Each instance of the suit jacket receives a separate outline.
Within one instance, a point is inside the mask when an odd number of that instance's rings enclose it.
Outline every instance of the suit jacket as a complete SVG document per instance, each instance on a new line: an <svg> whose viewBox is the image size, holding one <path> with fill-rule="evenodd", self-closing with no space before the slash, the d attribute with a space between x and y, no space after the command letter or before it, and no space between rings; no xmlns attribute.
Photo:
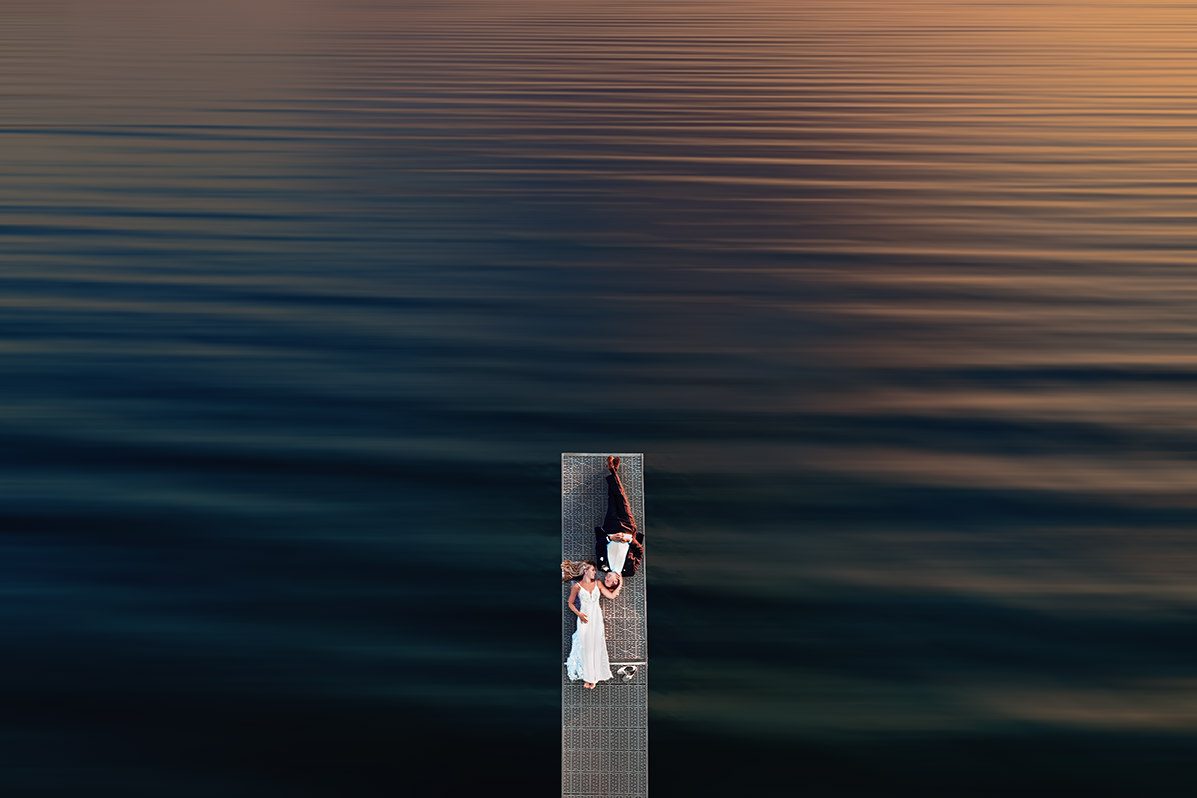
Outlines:
<svg viewBox="0 0 1197 798"><path fill-rule="evenodd" d="M642 563L644 555L643 543L644 539L644 532L637 531L634 535L628 551L622 571L622 575L626 577L634 575ZM610 571L607 553L607 532L601 527L595 527L595 558L600 571Z"/></svg>

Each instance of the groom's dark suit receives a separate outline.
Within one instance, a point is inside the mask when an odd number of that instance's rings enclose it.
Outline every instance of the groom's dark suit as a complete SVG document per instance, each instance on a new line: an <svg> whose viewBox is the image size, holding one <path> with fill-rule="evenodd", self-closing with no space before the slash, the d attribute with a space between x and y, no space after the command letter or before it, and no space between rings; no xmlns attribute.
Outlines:
<svg viewBox="0 0 1197 798"><path fill-rule="evenodd" d="M638 530L625 492L617 473L607 475L607 509L603 525L595 528L595 555L598 568L603 571L609 571L607 546L608 542L607 535L617 533L631 533L634 539L630 543L622 571L622 576L631 576L635 574L644 557L644 534Z"/></svg>
<svg viewBox="0 0 1197 798"><path fill-rule="evenodd" d="M630 542L622 571L622 576L631 576L635 574L641 564L644 555L643 544L643 533L637 532L634 540ZM608 561L607 550L608 543L607 534L601 527L595 527L595 555L599 570L610 571L610 566Z"/></svg>

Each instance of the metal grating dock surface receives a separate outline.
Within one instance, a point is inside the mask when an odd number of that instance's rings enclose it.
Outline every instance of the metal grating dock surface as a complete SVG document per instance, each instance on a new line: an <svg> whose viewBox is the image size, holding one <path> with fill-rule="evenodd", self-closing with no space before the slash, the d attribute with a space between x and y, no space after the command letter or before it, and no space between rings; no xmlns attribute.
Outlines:
<svg viewBox="0 0 1197 798"><path fill-rule="evenodd" d="M599 683L594 690L583 689L580 682L569 682L564 668L577 618L564 607L572 583L562 584L561 606L563 629L562 654L562 795L571 798L644 798L648 791L648 688L646 603L646 583L648 554L636 575L626 578L623 591L616 602L601 599L613 679ZM583 560L594 558L594 527L602 524L606 508L606 453L566 453L562 455L562 559ZM619 472L639 529L645 532L645 549L649 548L644 515L643 454L610 453L623 458ZM621 667L632 676L628 681L620 674Z"/></svg>

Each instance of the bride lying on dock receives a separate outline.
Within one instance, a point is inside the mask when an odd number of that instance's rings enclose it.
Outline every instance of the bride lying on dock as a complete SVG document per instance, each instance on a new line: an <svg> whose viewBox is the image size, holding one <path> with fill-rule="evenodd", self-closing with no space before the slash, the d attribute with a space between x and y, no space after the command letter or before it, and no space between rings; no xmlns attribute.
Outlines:
<svg viewBox="0 0 1197 798"><path fill-rule="evenodd" d="M571 640L571 649L566 664L568 678L572 681L582 680L584 688L593 689L596 682L613 679L609 661L602 610L600 604L600 594L611 600L616 599L622 589L622 579L615 573L607 573L603 582L596 581L596 567L590 562L563 561L562 567L563 580L578 579L571 589L566 605L577 617L576 627Z"/></svg>

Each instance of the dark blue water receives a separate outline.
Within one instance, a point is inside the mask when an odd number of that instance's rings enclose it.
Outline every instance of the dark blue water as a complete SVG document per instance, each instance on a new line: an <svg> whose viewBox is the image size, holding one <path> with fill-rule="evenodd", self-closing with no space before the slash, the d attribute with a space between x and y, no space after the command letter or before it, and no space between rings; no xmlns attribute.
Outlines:
<svg viewBox="0 0 1197 798"><path fill-rule="evenodd" d="M1195 509L1197 116L1191 38L1197 11L1185 4L775 2L719 3L10 2L0 12L0 197L3 675L0 793L7 795L231 796L458 795L469 789L551 795L558 778L559 452L645 451L652 661L651 781L655 793L851 795L1187 794L1197 733Z"/></svg>

